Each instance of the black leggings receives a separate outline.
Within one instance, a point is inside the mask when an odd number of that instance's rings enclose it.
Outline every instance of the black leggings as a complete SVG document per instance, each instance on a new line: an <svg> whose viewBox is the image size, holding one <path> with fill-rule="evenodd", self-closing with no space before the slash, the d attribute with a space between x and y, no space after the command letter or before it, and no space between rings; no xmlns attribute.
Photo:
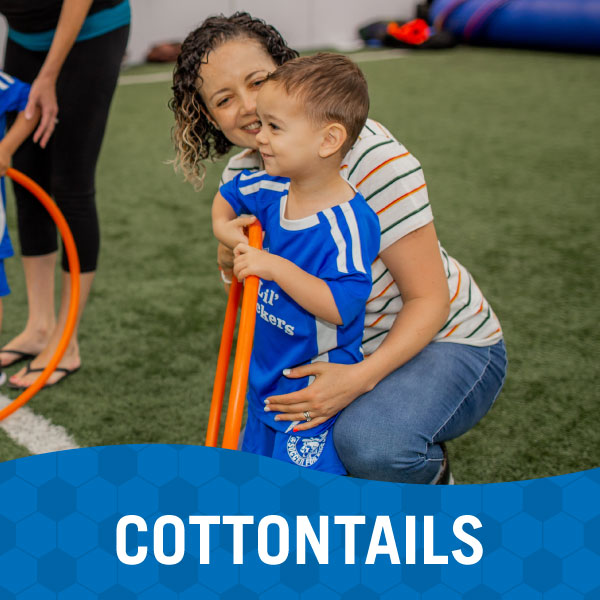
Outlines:
<svg viewBox="0 0 600 600"><path fill-rule="evenodd" d="M66 218L72 232L78 252L82 272L96 271L100 243L99 226L95 202L95 171L110 107L129 33L129 25L98 37L76 43L71 50L64 64L57 82L57 98L59 110L59 121L45 150L28 138L13 156L13 166L28 175L49 192ZM45 255L58 250L56 228L53 221L41 204L18 184L14 188L17 203L18 227L22 255L28 257ZM47 52L30 51L8 39L6 48L5 71L27 83L32 83L39 72ZM62 268L69 271L66 256L63 250Z"/></svg>

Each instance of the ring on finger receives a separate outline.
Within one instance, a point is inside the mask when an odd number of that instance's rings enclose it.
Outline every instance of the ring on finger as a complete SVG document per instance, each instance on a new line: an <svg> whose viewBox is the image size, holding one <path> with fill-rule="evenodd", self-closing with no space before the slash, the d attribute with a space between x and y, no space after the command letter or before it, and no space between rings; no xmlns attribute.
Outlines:
<svg viewBox="0 0 600 600"><path fill-rule="evenodd" d="M313 419L312 418L309 411L304 411L303 416L304 416L306 421L309 422Z"/></svg>

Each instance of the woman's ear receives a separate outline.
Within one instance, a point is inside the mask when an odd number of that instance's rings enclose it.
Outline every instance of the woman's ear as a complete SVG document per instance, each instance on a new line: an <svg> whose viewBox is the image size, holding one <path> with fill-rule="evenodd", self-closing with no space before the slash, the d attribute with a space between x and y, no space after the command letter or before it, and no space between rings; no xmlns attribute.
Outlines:
<svg viewBox="0 0 600 600"><path fill-rule="evenodd" d="M331 123L324 128L324 133L319 150L319 156L322 158L328 158L337 152L344 144L347 139L347 132L345 127L339 123Z"/></svg>
<svg viewBox="0 0 600 600"><path fill-rule="evenodd" d="M220 131L221 129L215 119L211 116L209 112L204 106L200 106L201 111L205 116L211 125Z"/></svg>

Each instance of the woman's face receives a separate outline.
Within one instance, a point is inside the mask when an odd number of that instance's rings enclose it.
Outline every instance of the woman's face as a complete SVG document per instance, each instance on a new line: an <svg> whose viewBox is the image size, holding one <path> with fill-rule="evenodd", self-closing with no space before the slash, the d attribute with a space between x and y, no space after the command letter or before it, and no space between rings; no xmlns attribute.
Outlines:
<svg viewBox="0 0 600 600"><path fill-rule="evenodd" d="M260 129L260 123L256 115L256 98L259 90L267 75L277 67L271 56L256 41L248 39L240 39L226 42L208 54L207 64L202 64L199 73L201 77L199 90L207 109L209 118L233 144L243 147L257 149L256 135Z"/></svg>

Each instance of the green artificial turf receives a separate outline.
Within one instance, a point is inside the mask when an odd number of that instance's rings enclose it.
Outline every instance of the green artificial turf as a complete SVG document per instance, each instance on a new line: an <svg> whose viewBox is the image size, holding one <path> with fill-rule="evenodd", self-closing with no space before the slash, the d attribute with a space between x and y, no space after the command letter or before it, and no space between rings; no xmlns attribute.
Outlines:
<svg viewBox="0 0 600 600"><path fill-rule="evenodd" d="M25 448L13 441L4 431L0 431L0 456L3 461L24 457L29 455L29 451Z"/></svg>
<svg viewBox="0 0 600 600"><path fill-rule="evenodd" d="M598 265L595 226L598 219L600 63L595 57L494 49L462 48L446 51L409 54L399 59L362 64L369 82L373 117L385 124L423 163L440 240L448 251L471 270L503 323L510 361L507 383L490 414L465 436L449 444L454 475L459 483L489 482L548 476L600 466L600 443L598 411ZM29 403L34 411L65 427L81 445L147 442L203 444L225 301L218 275L208 210L223 164L209 166L205 190L197 193L164 163L173 155L169 137L173 117L166 106L170 92L169 82L118 87L98 169L98 203L102 226L102 253L97 279L81 328L83 370L63 385L42 392ZM6 264L14 294L5 301L4 341L19 331L25 317L24 284L18 260ZM0 457L5 460L22 455L22 449L0 435ZM155 72L147 66L126 74ZM11 205L10 222L14 229L14 211Z"/></svg>

